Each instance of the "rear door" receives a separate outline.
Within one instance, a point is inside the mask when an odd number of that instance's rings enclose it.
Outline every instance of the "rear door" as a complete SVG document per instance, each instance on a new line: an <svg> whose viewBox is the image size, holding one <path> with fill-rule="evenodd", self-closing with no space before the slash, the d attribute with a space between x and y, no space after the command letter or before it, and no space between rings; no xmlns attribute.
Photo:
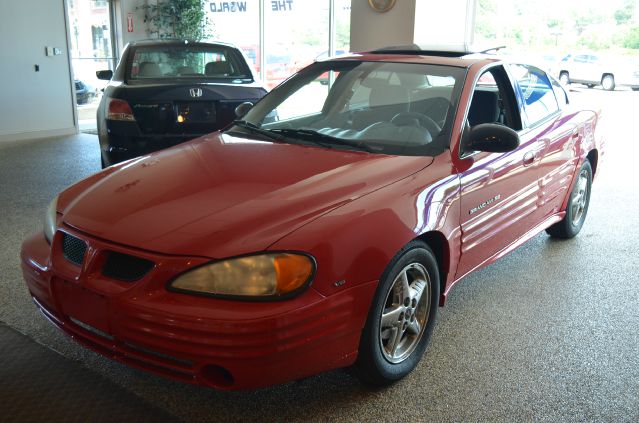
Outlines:
<svg viewBox="0 0 639 423"><path fill-rule="evenodd" d="M542 147L537 133L526 130L526 118L521 97L515 93L516 87L503 66L497 66L490 69L481 76L475 86L472 100L468 112L468 128L483 123L496 123L505 125L519 132L521 142L520 147L513 151L505 153L489 153L479 152L471 153L474 162L470 169L461 173L461 219L462 238L461 255L457 277L463 276L491 258L498 257L499 253L522 236L536 225L537 202L539 195L539 174L537 158Z"/></svg>
<svg viewBox="0 0 639 423"><path fill-rule="evenodd" d="M578 131L577 126L569 117L562 116L561 110L567 103L567 97L562 87L557 82L553 86L553 81L541 70L533 66L521 65L510 65L511 72L515 77L517 87L524 104L524 123L527 133L538 140L540 149L535 158L539 169L539 198L537 202L537 214L535 219L540 222L552 215L558 213L569 188L578 160L575 149L578 142L583 135Z"/></svg>

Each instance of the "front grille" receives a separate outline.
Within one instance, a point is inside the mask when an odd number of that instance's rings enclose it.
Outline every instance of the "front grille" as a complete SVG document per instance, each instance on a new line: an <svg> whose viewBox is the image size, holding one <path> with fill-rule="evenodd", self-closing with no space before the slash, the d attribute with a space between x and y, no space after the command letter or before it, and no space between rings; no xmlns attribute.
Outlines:
<svg viewBox="0 0 639 423"><path fill-rule="evenodd" d="M154 262L129 255L110 251L102 269L102 275L119 280L129 282L137 281L146 275L154 266Z"/></svg>
<svg viewBox="0 0 639 423"><path fill-rule="evenodd" d="M82 265L87 248L87 244L82 240L78 238L68 234L64 233L62 241L63 250L63 254L66 259L73 263L77 265Z"/></svg>

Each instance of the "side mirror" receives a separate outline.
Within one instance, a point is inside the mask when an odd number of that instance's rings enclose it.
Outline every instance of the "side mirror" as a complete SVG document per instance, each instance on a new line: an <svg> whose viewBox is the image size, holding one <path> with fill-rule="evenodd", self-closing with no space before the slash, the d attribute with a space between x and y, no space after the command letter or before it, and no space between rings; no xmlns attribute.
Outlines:
<svg viewBox="0 0 639 423"><path fill-rule="evenodd" d="M475 151L490 152L507 152L515 150L520 144L520 140L517 132L505 126L497 124L486 123L473 126L470 130L463 145L465 152Z"/></svg>
<svg viewBox="0 0 639 423"><path fill-rule="evenodd" d="M253 103L251 102L243 102L235 108L235 113L238 118L242 117L253 107Z"/></svg>
<svg viewBox="0 0 639 423"><path fill-rule="evenodd" d="M109 70L100 70L102 71L97 71L96 74L97 78L101 80L111 80L111 79L113 75L113 71Z"/></svg>

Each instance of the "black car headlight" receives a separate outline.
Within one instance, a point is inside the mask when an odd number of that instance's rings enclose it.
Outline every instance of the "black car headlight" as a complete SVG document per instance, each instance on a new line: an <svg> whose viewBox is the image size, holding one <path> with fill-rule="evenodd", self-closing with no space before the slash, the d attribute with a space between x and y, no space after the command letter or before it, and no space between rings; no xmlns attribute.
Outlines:
<svg viewBox="0 0 639 423"><path fill-rule="evenodd" d="M57 202L58 198L56 196L50 203L47 209L44 219L44 235L46 239L50 244L57 229Z"/></svg>
<svg viewBox="0 0 639 423"><path fill-rule="evenodd" d="M315 271L315 263L313 259L305 254L293 253L265 253L220 261L198 267L179 276L169 284L169 289L181 292L253 299L273 299L291 296L302 290L310 283Z"/></svg>

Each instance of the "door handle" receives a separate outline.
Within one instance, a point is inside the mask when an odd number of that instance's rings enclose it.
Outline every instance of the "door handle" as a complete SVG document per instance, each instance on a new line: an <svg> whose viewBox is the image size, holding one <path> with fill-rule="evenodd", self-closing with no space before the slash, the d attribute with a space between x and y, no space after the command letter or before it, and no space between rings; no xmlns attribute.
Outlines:
<svg viewBox="0 0 639 423"><path fill-rule="evenodd" d="M523 165L525 166L529 166L533 164L534 163L535 155L533 152L526 152L523 158Z"/></svg>

